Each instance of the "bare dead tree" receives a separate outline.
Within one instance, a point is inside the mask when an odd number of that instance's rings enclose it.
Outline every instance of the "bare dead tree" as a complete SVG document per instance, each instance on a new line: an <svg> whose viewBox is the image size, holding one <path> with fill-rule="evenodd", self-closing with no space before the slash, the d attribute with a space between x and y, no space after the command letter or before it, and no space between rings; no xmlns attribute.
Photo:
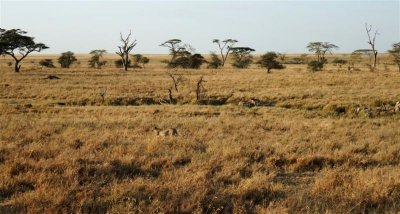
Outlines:
<svg viewBox="0 0 400 214"><path fill-rule="evenodd" d="M120 37L122 44L123 45L119 46L118 45L119 51L115 52L122 58L122 64L124 68L124 69L126 72L128 68L130 63L129 56L129 54L136 45L136 39L132 42L130 42L131 30L130 32L125 39L122 35L122 33L120 33Z"/></svg>
<svg viewBox="0 0 400 214"><path fill-rule="evenodd" d="M206 82L203 78L203 77L202 75L198 81L197 80L196 95L196 100L198 101L200 100L205 89L204 88L203 83Z"/></svg>
<svg viewBox="0 0 400 214"><path fill-rule="evenodd" d="M371 49L373 53L374 59L373 67L374 69L376 68L377 60L378 51L375 49L375 45L376 37L379 33L378 34L378 30L375 30L374 34L372 34L372 25L368 25L366 22L365 27L367 33L368 39L367 43L371 46Z"/></svg>
<svg viewBox="0 0 400 214"><path fill-rule="evenodd" d="M170 78L172 79L173 83L173 88L177 91L178 91L178 87L183 80L183 76L181 75L176 75L174 76L173 74L169 73L167 73Z"/></svg>

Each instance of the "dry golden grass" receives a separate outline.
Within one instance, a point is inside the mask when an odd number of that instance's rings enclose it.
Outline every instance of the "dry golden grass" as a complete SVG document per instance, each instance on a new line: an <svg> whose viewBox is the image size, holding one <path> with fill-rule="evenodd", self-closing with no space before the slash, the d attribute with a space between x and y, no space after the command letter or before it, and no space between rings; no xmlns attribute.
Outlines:
<svg viewBox="0 0 400 214"><path fill-rule="evenodd" d="M124 72L109 65L102 70L86 68L87 56L77 56L82 62L70 69L45 69L34 65L42 58L56 57L36 55L27 59L23 65L21 73L15 73L5 63L8 59L2 60L0 77L0 213L105 213L343 213L395 213L400 211L400 114L392 111L396 102L400 100L400 74L394 65L390 65L387 56L383 56L377 72L371 72L363 65L360 71L349 72L344 68L330 65L322 72L310 73L304 65L288 65L286 69L268 74L257 66L244 70L228 68L219 70L168 70L160 62L165 56L153 56L147 69ZM178 100L176 105L160 105L159 101L168 98L168 91L172 83L166 72L183 75L184 81L172 95ZM203 106L195 101L195 83L202 74L206 81ZM177 136L157 136L153 130L155 126L161 129L177 128ZM248 100L258 100L269 105L249 108L237 104ZM45 79L49 75L57 75L60 79L53 80ZM381 105L387 105L389 110L382 110ZM361 107L365 109L358 113L356 109ZM107 56L108 61L115 56ZM335 55L344 58L349 56Z"/></svg>

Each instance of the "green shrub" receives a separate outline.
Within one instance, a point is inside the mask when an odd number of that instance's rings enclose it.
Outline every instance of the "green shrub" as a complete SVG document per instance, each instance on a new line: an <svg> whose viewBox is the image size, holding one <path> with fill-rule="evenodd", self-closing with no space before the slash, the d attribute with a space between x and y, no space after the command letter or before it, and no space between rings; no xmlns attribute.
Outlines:
<svg viewBox="0 0 400 214"><path fill-rule="evenodd" d="M311 60L308 64L308 69L311 71L321 71L323 69L324 65L324 63L323 62L319 62L314 60L312 62Z"/></svg>

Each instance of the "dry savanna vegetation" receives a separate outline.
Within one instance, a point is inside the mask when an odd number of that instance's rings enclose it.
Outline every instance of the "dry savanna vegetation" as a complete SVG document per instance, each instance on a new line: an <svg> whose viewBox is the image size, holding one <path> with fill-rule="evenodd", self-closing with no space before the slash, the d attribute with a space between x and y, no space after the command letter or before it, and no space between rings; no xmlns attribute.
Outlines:
<svg viewBox="0 0 400 214"><path fill-rule="evenodd" d="M396 112L395 105L400 99L400 73L387 55L382 54L378 59L377 68L373 71L361 61L355 70L329 62L321 72L309 72L306 64L287 64L283 70L274 70L270 73L254 64L248 69L236 69L228 65L221 69L169 69L161 62L170 57L166 55L147 55L151 62L143 69L122 70L114 67L113 62L118 56L105 54L104 59L109 62L100 69L88 67L89 55L77 55L77 62L68 69L40 67L37 62L46 58L56 60L56 55L33 55L26 58L21 72L14 73L10 58L1 58L0 89L0 213L384 213L396 213L400 211L400 113ZM327 56L328 62L337 57L349 60L349 55L336 54ZM298 56L288 54L287 60Z"/></svg>

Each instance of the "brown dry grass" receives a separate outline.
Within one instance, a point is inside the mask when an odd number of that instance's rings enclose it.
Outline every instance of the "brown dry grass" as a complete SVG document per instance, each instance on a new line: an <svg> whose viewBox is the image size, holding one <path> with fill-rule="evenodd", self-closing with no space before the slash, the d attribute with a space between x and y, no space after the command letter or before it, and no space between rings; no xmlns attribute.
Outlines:
<svg viewBox="0 0 400 214"><path fill-rule="evenodd" d="M16 74L3 61L1 66L0 95L0 213L53 213L57 212L108 213L345 213L395 213L400 211L400 115L390 111L378 111L382 103L392 107L396 101L400 101L400 73L383 57L377 72L371 72L363 66L360 71L352 72L330 65L324 72L309 73L304 65L290 65L284 70L269 74L255 66L246 70L225 69L219 70L166 70L159 61L167 56L150 56L151 62L147 69L124 72L110 66L100 70L86 68L85 56L78 56L82 63L70 69L42 69L34 65L40 59L55 56L32 56L23 65L23 72ZM167 98L171 80L165 73L183 74L184 82L174 94L178 101L177 105L160 105L158 100ZM206 92L203 97L209 105L196 104L194 91L196 80L204 74ZM179 135L166 137L156 136L152 130L156 126L163 129L176 128ZM258 99L272 106L247 108L238 106L238 102ZM354 110L358 106L368 106L370 114L357 114ZM58 80L44 79L49 74L59 76ZM100 94L105 91L104 102Z"/></svg>

